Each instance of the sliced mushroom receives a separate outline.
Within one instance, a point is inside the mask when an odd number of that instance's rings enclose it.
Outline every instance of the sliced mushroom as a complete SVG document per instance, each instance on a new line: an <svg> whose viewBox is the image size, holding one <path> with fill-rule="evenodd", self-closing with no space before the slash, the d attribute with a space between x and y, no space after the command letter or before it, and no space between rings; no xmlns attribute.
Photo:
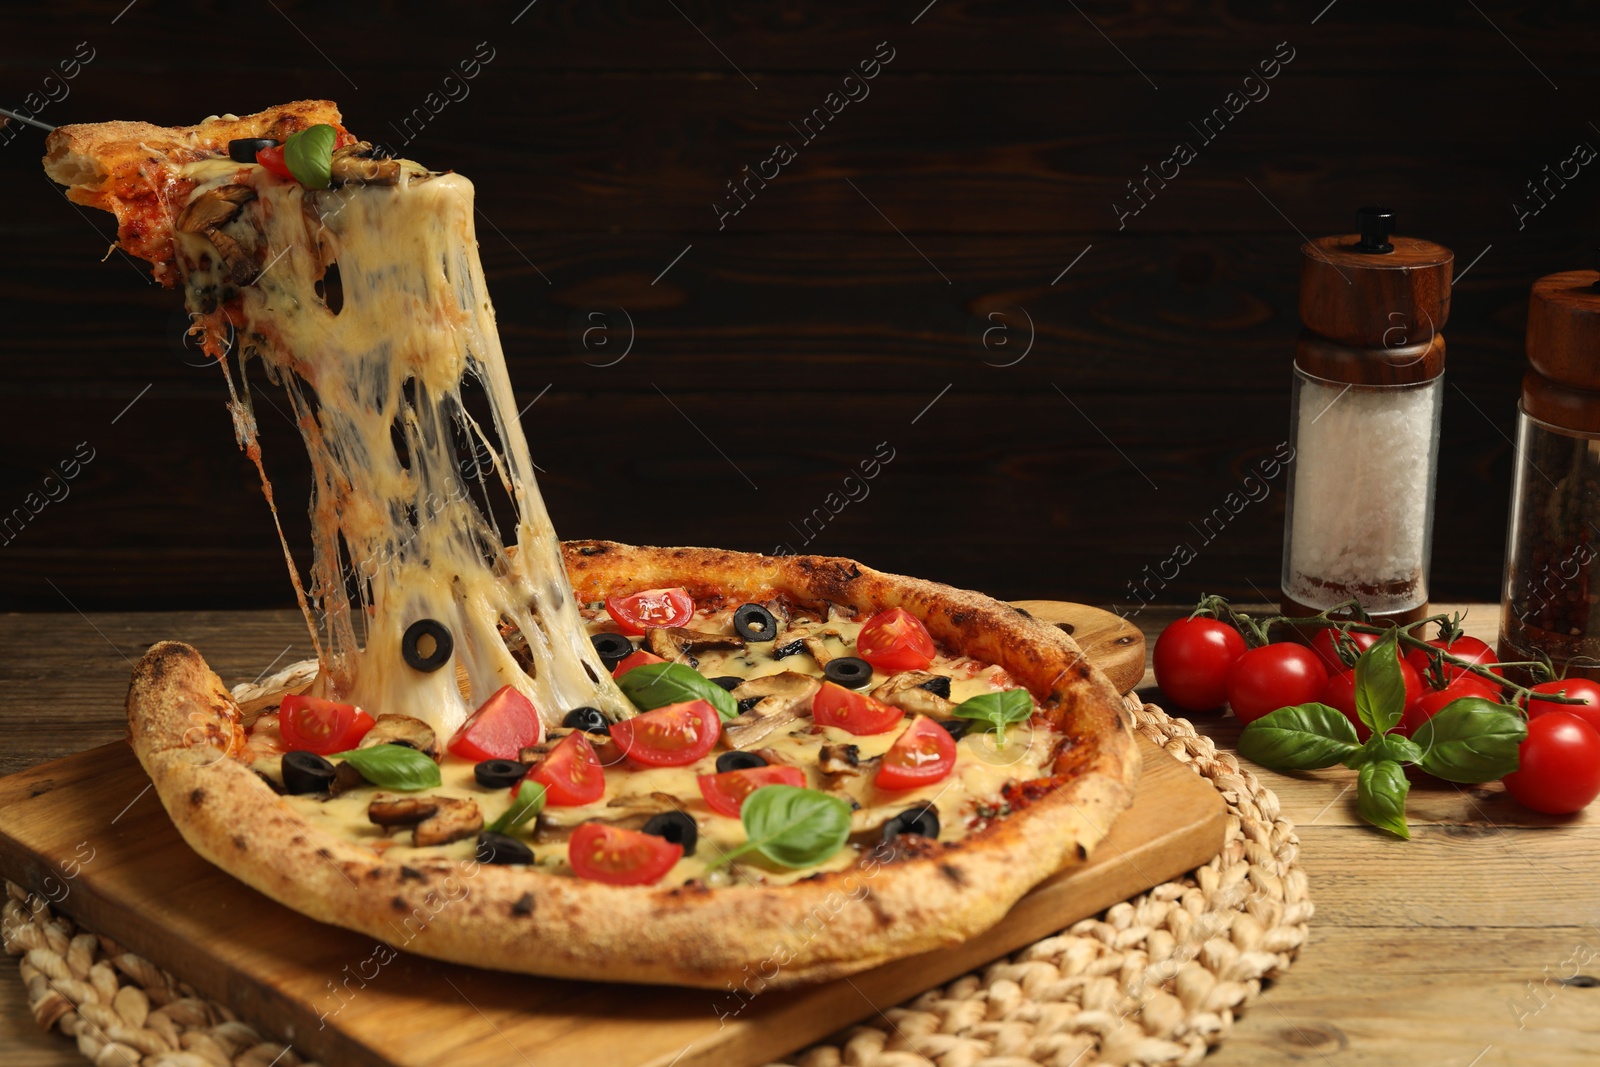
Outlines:
<svg viewBox="0 0 1600 1067"><path fill-rule="evenodd" d="M607 803L608 808L641 813L653 814L680 808L680 802L672 794L657 791L647 794L627 794L613 798Z"/></svg>
<svg viewBox="0 0 1600 1067"><path fill-rule="evenodd" d="M484 823L478 804L471 798L433 797L439 808L435 813L418 824L414 831L414 843L417 848L444 844L476 835L482 828Z"/></svg>
<svg viewBox="0 0 1600 1067"><path fill-rule="evenodd" d="M794 721L809 707L810 700L820 687L819 679L786 671L777 674L748 679L731 691L736 700L759 699L751 708L724 724L724 735L734 749L751 750L777 729Z"/></svg>
<svg viewBox="0 0 1600 1067"><path fill-rule="evenodd" d="M956 706L953 702L922 688L922 684L938 676L930 672L918 670L908 670L894 675L871 692L871 696L880 701L914 714L922 714L937 718L949 718Z"/></svg>
<svg viewBox="0 0 1600 1067"><path fill-rule="evenodd" d="M441 758L441 750L434 730L424 721L402 714L386 713L377 717L375 724L359 744L357 748L366 748L381 744L397 744L412 748L423 753L436 761Z"/></svg>
<svg viewBox="0 0 1600 1067"><path fill-rule="evenodd" d="M397 796L381 793L374 796L369 804L368 817L373 824L387 827L404 826L413 826L435 815L443 798Z"/></svg>
<svg viewBox="0 0 1600 1067"><path fill-rule="evenodd" d="M829 743L822 746L819 755L819 768L827 775L854 775L860 772L860 755L858 746L853 744Z"/></svg>
<svg viewBox="0 0 1600 1067"><path fill-rule="evenodd" d="M592 816L584 816L569 822L564 821L559 809L543 812L536 819L532 836L533 841L538 844L546 844L567 842L575 828L585 822L592 822L629 829L639 829L654 815L671 808L653 807L651 809L628 812L612 818L596 818Z"/></svg>
<svg viewBox="0 0 1600 1067"><path fill-rule="evenodd" d="M824 637L831 636L843 639L844 634L832 619L827 622L803 622L786 630L775 647L775 653L781 657L796 652L794 646L798 644L811 656L820 667L825 667L835 656L827 647Z"/></svg>
<svg viewBox="0 0 1600 1067"><path fill-rule="evenodd" d="M378 157L372 144L364 141L347 145L333 151L330 167L330 178L333 183L376 184L396 185L401 173L401 166L396 159Z"/></svg>
<svg viewBox="0 0 1600 1067"><path fill-rule="evenodd" d="M340 761L336 766L334 778L329 790L330 797L340 795L353 789L368 784L366 780L353 765L345 761Z"/></svg>
<svg viewBox="0 0 1600 1067"><path fill-rule="evenodd" d="M743 649L746 643L738 636L707 633L678 627L664 627L646 629L646 643L651 653L670 661L681 661L690 653L700 651L735 649Z"/></svg>
<svg viewBox="0 0 1600 1067"><path fill-rule="evenodd" d="M255 262L235 240L219 230L212 230L206 235L228 268L230 278L237 285L247 285L254 281L257 275L257 267Z"/></svg>
<svg viewBox="0 0 1600 1067"><path fill-rule="evenodd" d="M175 225L179 231L195 233L207 233L233 220L238 215L244 204L256 199L256 192L251 186L243 184L231 184L217 187L206 191L189 203L179 215Z"/></svg>

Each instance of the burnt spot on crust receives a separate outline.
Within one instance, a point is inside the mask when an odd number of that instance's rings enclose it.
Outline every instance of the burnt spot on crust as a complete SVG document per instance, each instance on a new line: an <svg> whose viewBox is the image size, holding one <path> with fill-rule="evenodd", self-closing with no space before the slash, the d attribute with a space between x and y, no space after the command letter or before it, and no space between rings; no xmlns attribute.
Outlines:
<svg viewBox="0 0 1600 1067"><path fill-rule="evenodd" d="M317 848L317 855L322 859L331 861L332 857L332 852L326 848Z"/></svg>
<svg viewBox="0 0 1600 1067"><path fill-rule="evenodd" d="M207 795L203 788L195 788L188 794L188 800L191 806L197 807L205 802Z"/></svg>
<svg viewBox="0 0 1600 1067"><path fill-rule="evenodd" d="M1089 857L1089 853L1087 848L1083 843L1079 842L1076 846L1077 853L1080 861L1086 861Z"/></svg>
<svg viewBox="0 0 1600 1067"><path fill-rule="evenodd" d="M941 863L938 867L940 873L946 878L958 887L963 887L967 884L965 876L959 868L949 863Z"/></svg>
<svg viewBox="0 0 1600 1067"><path fill-rule="evenodd" d="M886 927L892 924L892 916L888 913L879 899L870 887L864 887L861 901L872 911L876 924L881 927Z"/></svg>
<svg viewBox="0 0 1600 1067"><path fill-rule="evenodd" d="M1019 614L1027 618L1033 618L1030 612L1023 608L1012 605L1014 611Z"/></svg>
<svg viewBox="0 0 1600 1067"><path fill-rule="evenodd" d="M587 557L602 555L609 552L609 546L602 544L586 544L579 547L577 550L580 555Z"/></svg>
<svg viewBox="0 0 1600 1067"><path fill-rule="evenodd" d="M701 897L710 895L711 890L703 881L696 879L685 882L683 885L671 889L665 894L669 897L676 898L690 896Z"/></svg>
<svg viewBox="0 0 1600 1067"><path fill-rule="evenodd" d="M420 871L410 866L402 865L399 868L400 879L403 881L419 881L424 879L425 875Z"/></svg>
<svg viewBox="0 0 1600 1067"><path fill-rule="evenodd" d="M512 906L511 911L513 915L520 917L527 917L533 914L535 906L535 900L531 892L525 892Z"/></svg>
<svg viewBox="0 0 1600 1067"><path fill-rule="evenodd" d="M292 846L300 846L304 844L305 840L304 836L300 834L297 834L292 837L290 842Z"/></svg>
<svg viewBox="0 0 1600 1067"><path fill-rule="evenodd" d="M412 910L409 904L401 897L397 895L392 898L390 902L390 906L394 911L402 913L408 912Z"/></svg>
<svg viewBox="0 0 1600 1067"><path fill-rule="evenodd" d="M232 843L237 850L243 852L248 850L248 841L243 835L233 835L231 839Z"/></svg>

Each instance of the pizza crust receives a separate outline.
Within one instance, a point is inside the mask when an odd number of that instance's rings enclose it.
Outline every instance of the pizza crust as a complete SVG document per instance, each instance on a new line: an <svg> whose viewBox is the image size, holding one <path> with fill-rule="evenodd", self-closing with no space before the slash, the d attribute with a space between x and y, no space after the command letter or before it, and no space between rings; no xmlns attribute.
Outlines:
<svg viewBox="0 0 1600 1067"><path fill-rule="evenodd" d="M128 698L131 743L180 833L200 855L267 895L313 918L366 933L395 947L469 965L561 977L725 988L740 984L751 992L837 977L970 938L997 922L1026 890L1066 866L1081 862L1131 800L1140 762L1115 689L1063 632L977 593L875 571L852 561L820 557L774 557L700 548L646 548L587 540L562 546L573 585L581 601L654 586L681 584L700 596L719 591L734 601L779 593L865 612L898 605L922 617L939 643L1000 665L1034 694L1042 712L1073 739L1057 758L1055 789L1028 791L1026 807L952 843L915 842L912 853L780 886L609 886L545 872L436 859L407 865L385 861L369 849L307 825L248 765L227 755L244 747L244 714L195 649L175 641L155 644L136 666Z"/></svg>

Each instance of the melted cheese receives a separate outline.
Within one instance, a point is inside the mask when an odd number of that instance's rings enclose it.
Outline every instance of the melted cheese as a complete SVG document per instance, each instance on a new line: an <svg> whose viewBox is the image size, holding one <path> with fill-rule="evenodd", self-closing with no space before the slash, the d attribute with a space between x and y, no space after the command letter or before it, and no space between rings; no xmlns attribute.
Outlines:
<svg viewBox="0 0 1600 1067"><path fill-rule="evenodd" d="M307 589L290 563L320 661L317 692L373 709L415 716L446 738L479 703L504 684L518 688L554 723L568 707L591 704L616 718L633 713L586 638L534 474L476 249L472 183L457 174L433 174L405 161L399 183L310 190L255 167L217 159L186 166L195 199L223 185L246 184L257 194L222 231L264 267L253 282L233 290L218 254L204 234L176 234L189 305L206 323L209 347L228 365L223 338L233 329L239 370L229 378L236 434L260 467L255 416L243 364L256 357L285 389L313 466L313 564ZM469 679L465 694L457 689L455 669L420 672L405 664L399 651L406 628L423 617L441 621L454 635L454 657ZM508 495L515 515L514 554L490 515L485 471ZM483 388L493 425L479 425L462 401L469 383ZM531 666L523 670L500 633L503 619L520 630ZM343 306L332 310L319 289L334 264L342 284ZM463 464L462 443L473 451Z"/></svg>

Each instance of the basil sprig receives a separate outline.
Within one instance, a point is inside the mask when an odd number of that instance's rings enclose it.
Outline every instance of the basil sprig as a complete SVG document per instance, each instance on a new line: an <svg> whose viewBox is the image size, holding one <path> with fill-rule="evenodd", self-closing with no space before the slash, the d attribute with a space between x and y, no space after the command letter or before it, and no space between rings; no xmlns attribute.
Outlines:
<svg viewBox="0 0 1600 1067"><path fill-rule="evenodd" d="M1034 705L1031 695L1024 689L1017 688L998 692L981 694L967 699L953 709L952 715L984 724L985 729L997 731L997 744L1003 747L1005 743L1005 729L1007 725L1024 722L1032 716Z"/></svg>
<svg viewBox="0 0 1600 1067"><path fill-rule="evenodd" d="M1437 777L1464 784L1494 781L1518 769L1519 746L1526 736L1526 722L1516 709L1483 697L1466 697L1451 702L1415 730L1412 739L1393 732L1402 719L1406 699L1405 684L1398 665L1396 633L1392 630L1357 659L1355 666L1355 702L1358 716L1373 732L1363 746L1352 723L1338 710L1319 703L1280 708L1246 725L1239 738L1239 753L1259 764L1278 770L1311 770L1341 764L1357 770L1357 811L1366 822L1403 838L1410 837L1403 809L1410 789L1403 766L1410 763Z"/></svg>
<svg viewBox="0 0 1600 1067"><path fill-rule="evenodd" d="M795 869L815 866L837 853L844 845L850 832L851 808L840 798L817 790L786 785L770 785L755 790L743 802L740 814L747 842L724 854L712 867L719 866L753 850L774 864Z"/></svg>
<svg viewBox="0 0 1600 1067"><path fill-rule="evenodd" d="M709 701L723 720L731 720L738 715L736 700L729 693L686 664L669 662L633 668L619 680L619 685L625 695L642 711L697 699Z"/></svg>
<svg viewBox="0 0 1600 1067"><path fill-rule="evenodd" d="M284 142L283 151L284 163L299 182L307 188L322 189L329 187L331 180L331 158L338 133L332 125L318 124L293 134Z"/></svg>
<svg viewBox="0 0 1600 1067"><path fill-rule="evenodd" d="M405 791L413 791L440 786L442 781L438 765L429 757L416 749L396 744L381 744L336 754L329 758L342 760L352 766L369 782L380 787Z"/></svg>
<svg viewBox="0 0 1600 1067"><path fill-rule="evenodd" d="M509 834L539 814L546 805L546 789L544 785L535 781L524 780L509 808L491 824L485 828L486 832Z"/></svg>

